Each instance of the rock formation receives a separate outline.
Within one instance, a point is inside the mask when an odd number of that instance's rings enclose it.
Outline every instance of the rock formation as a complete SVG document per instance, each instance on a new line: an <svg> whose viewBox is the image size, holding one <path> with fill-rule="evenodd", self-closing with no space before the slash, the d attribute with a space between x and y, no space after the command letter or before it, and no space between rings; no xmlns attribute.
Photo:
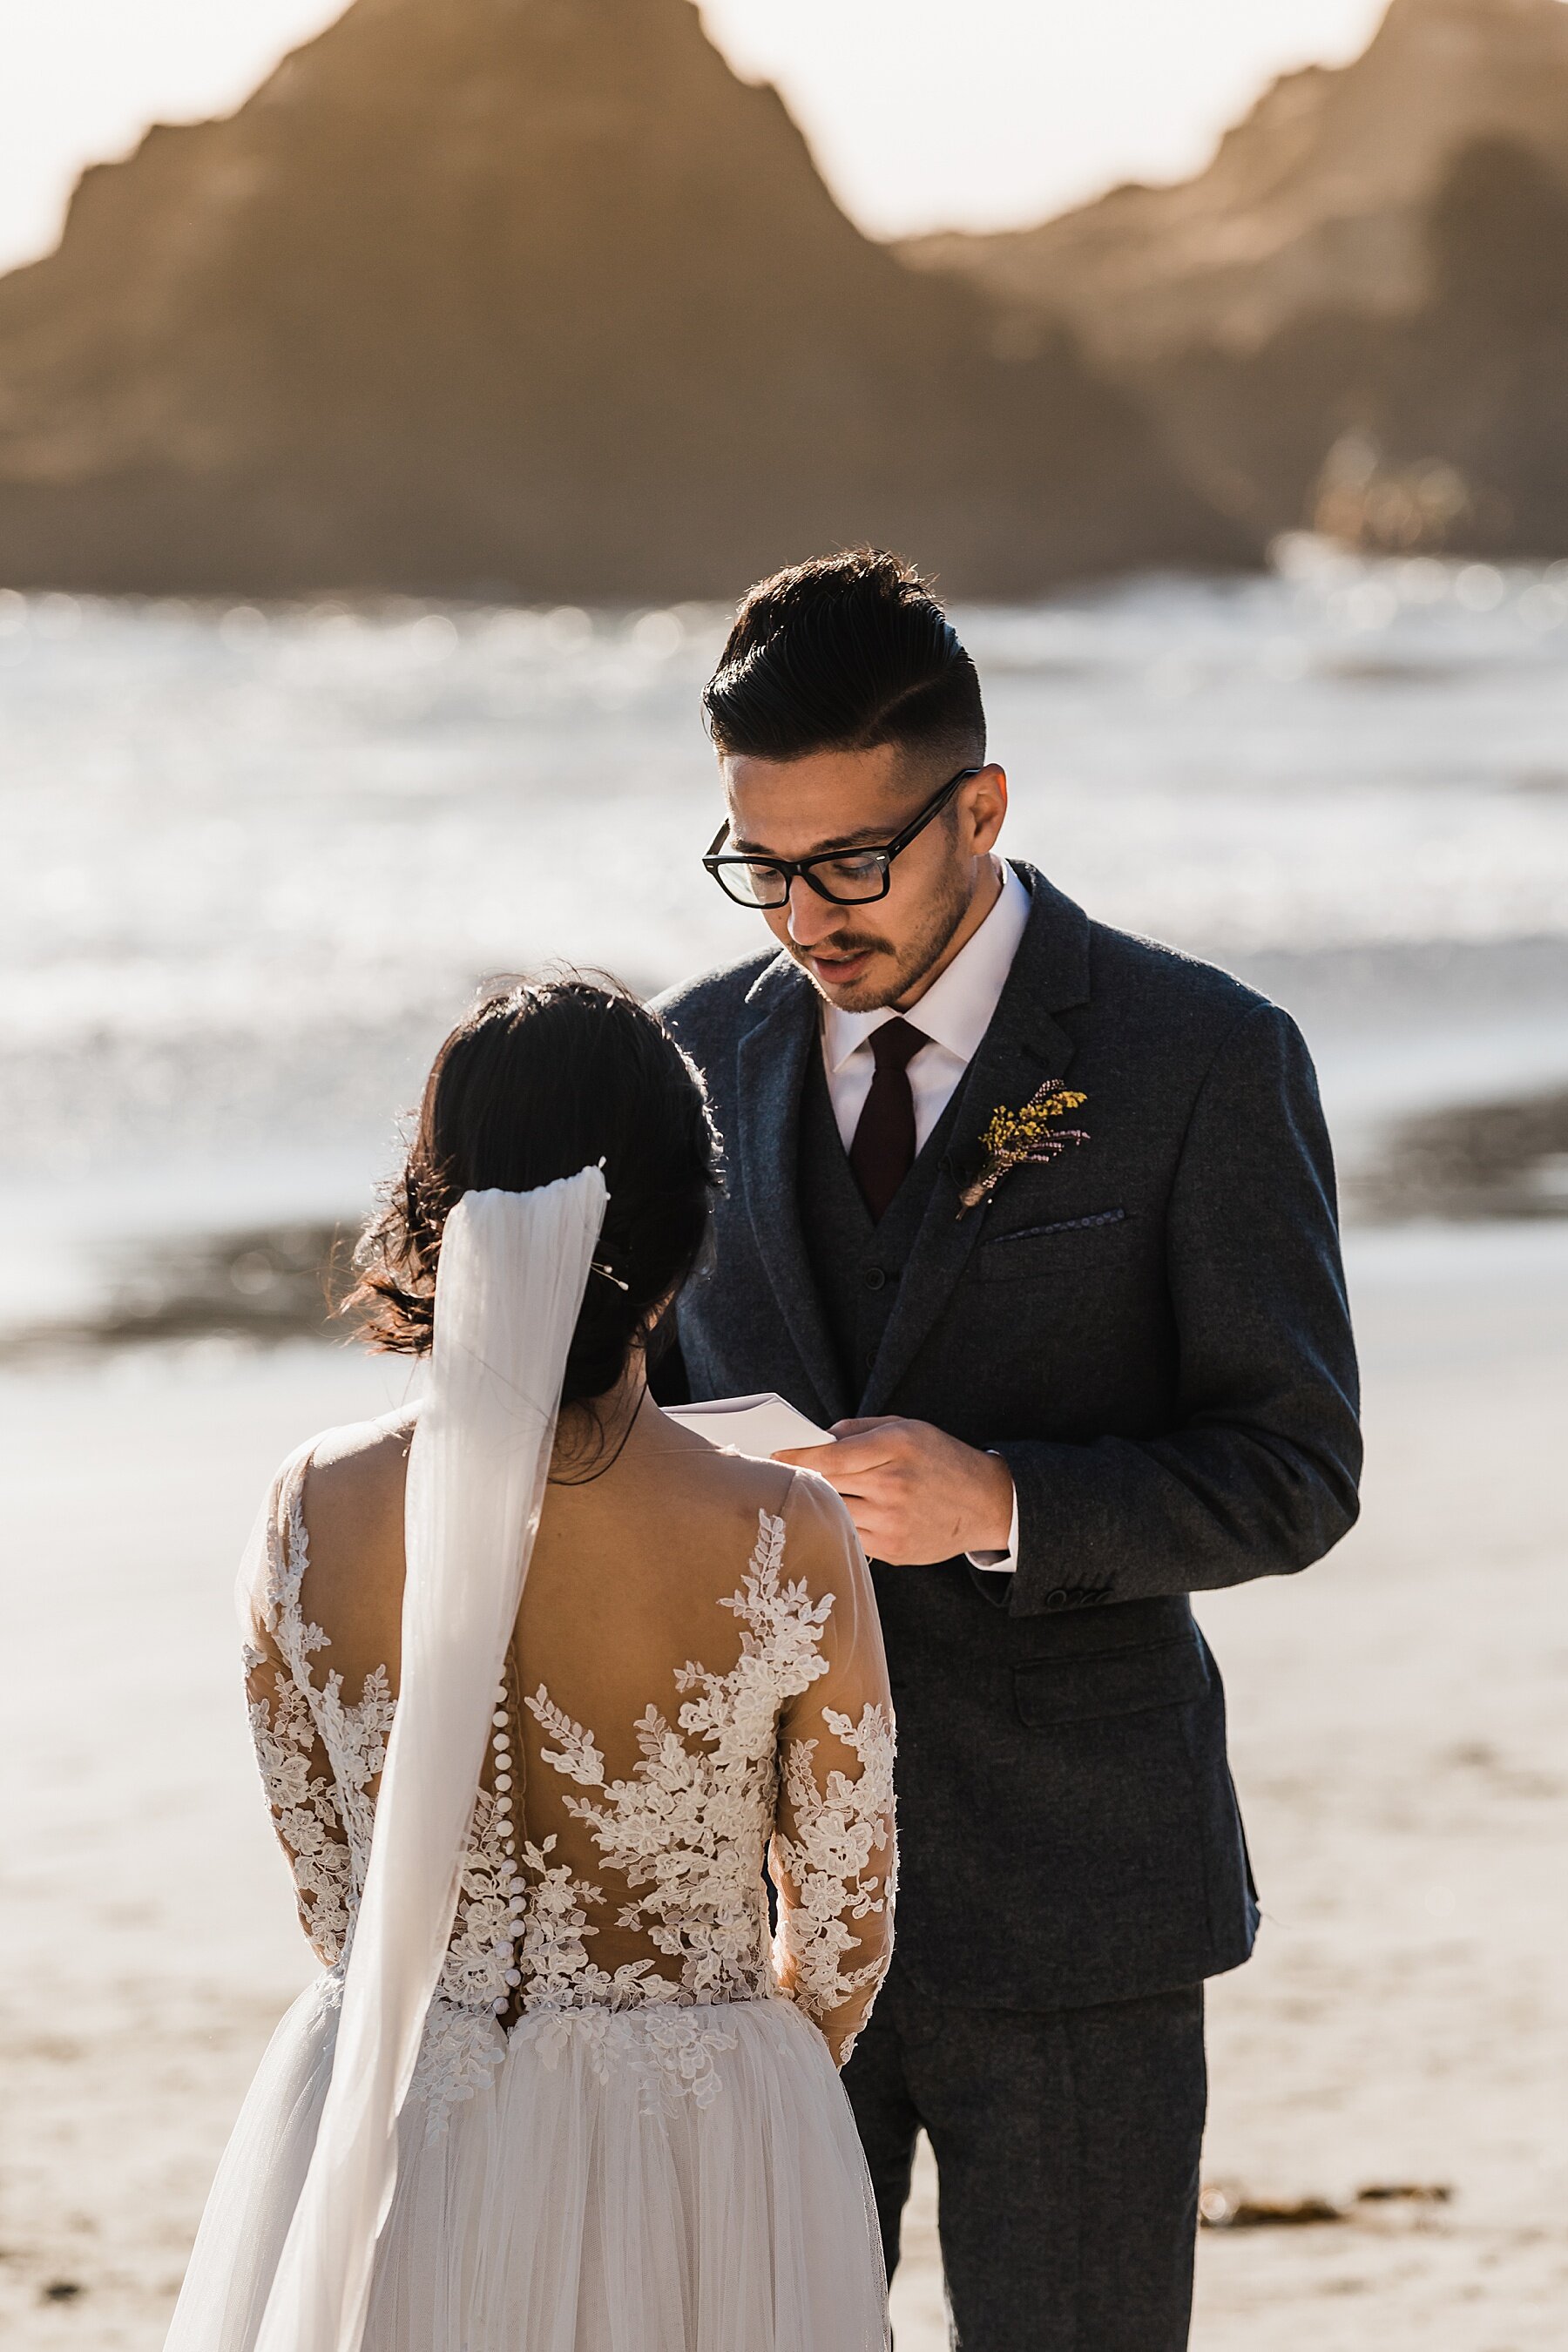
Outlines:
<svg viewBox="0 0 1568 2352"><path fill-rule="evenodd" d="M1392 318L1342 303L1302 313L1248 352L1198 343L1145 364L1135 378L1162 408L1174 440L1215 494L1264 534L1305 521L1349 543L1381 551L1458 551L1504 557L1543 558L1568 552L1568 186L1532 152L1505 141L1485 140L1460 151L1424 213L1426 294L1408 312Z"/></svg>
<svg viewBox="0 0 1568 2352"><path fill-rule="evenodd" d="M1050 325L1020 354L975 289L907 269L837 211L775 92L741 84L705 38L689 0L357 0L340 22L286 62L231 120L151 131L132 159L84 175L58 253L0 281L0 580L105 589L282 593L322 585L626 600L731 593L783 560L868 537L905 549L964 593L1024 594L1073 575L1152 562L1244 560L1258 544L1189 488L1135 405L1086 366L1069 331Z"/></svg>
<svg viewBox="0 0 1568 2352"><path fill-rule="evenodd" d="M1130 184L1035 228L985 236L944 236L910 241L900 248L917 266L965 277L1018 312L1071 320L1090 349L1121 362L1205 342L1235 352L1254 348L1300 315L1334 307L1389 317L1409 311L1429 290L1426 212L1458 152L1489 136L1506 139L1559 167L1568 161L1568 6L1561 0L1394 0L1365 54L1344 68L1309 68L1279 79L1221 142L1211 163L1192 180L1167 187Z"/></svg>
<svg viewBox="0 0 1568 2352"><path fill-rule="evenodd" d="M1386 549L1447 548L1533 557L1568 552L1568 9L1562 0L1394 0L1365 56L1340 71L1314 68L1277 82L1196 179L1173 188L1125 188L1039 229L988 239L928 239L905 252L919 264L978 284L1012 308L1016 347L1069 319L1097 362L1152 414L1194 479L1248 530L1262 537L1310 521L1354 543Z"/></svg>

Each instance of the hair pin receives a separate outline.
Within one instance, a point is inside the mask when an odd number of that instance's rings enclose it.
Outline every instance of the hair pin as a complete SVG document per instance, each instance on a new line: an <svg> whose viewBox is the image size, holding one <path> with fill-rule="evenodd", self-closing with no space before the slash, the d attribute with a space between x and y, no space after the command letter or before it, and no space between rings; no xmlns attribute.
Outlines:
<svg viewBox="0 0 1568 2352"><path fill-rule="evenodd" d="M591 1265L591 1271L599 1275L625 1292L630 1291L628 1283L615 1276L608 1265L598 1261L594 1261Z"/></svg>

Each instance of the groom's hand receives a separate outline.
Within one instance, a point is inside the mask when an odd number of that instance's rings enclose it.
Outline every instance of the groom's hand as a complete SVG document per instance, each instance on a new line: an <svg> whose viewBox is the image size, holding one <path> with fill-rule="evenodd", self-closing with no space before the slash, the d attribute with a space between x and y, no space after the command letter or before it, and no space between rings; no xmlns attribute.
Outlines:
<svg viewBox="0 0 1568 2352"><path fill-rule="evenodd" d="M813 1469L827 1479L846 1502L867 1555L891 1565L922 1565L971 1552L1005 1551L1011 1530L1014 1494L1011 1473L998 1457L963 1444L925 1423L895 1417L843 1420L832 1425L836 1444L783 1451L772 1457L785 1465Z"/></svg>

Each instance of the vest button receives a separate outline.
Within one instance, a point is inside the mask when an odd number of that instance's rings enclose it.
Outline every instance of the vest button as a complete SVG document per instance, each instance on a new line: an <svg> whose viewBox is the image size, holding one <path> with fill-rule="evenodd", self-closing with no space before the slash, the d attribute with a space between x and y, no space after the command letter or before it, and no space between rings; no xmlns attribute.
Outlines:
<svg viewBox="0 0 1568 2352"><path fill-rule="evenodd" d="M866 1288L874 1292L881 1290L886 1286L888 1276L882 1268L874 1265L864 1268L863 1277Z"/></svg>
<svg viewBox="0 0 1568 2352"><path fill-rule="evenodd" d="M1054 1611L1065 1608L1068 1604L1068 1596L1065 1590L1058 1589L1050 1592L1047 1597L1045 1605L1047 1610Z"/></svg>

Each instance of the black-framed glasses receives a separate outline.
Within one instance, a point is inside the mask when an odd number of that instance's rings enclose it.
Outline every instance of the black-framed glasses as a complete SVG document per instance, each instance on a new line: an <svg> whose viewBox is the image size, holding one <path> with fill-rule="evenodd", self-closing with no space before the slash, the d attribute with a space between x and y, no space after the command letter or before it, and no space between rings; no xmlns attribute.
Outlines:
<svg viewBox="0 0 1568 2352"><path fill-rule="evenodd" d="M795 878L802 879L822 898L838 906L874 902L889 895L892 862L944 810L962 783L983 771L972 765L958 772L895 837L883 845L829 851L795 861L720 851L729 830L728 820L721 826L701 863L732 901L749 908L769 909L785 907Z"/></svg>

